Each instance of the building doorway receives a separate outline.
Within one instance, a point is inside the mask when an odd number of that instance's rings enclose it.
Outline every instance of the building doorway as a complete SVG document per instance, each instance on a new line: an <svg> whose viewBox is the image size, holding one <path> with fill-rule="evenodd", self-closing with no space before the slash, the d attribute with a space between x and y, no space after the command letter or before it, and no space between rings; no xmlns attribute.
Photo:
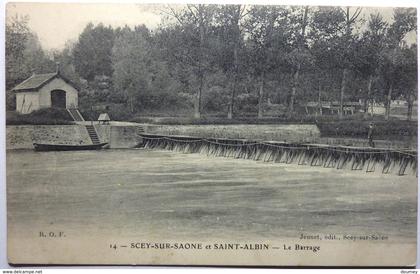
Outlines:
<svg viewBox="0 0 420 274"><path fill-rule="evenodd" d="M66 92L62 90L54 90L52 91L51 92L51 107L56 108L66 108Z"/></svg>

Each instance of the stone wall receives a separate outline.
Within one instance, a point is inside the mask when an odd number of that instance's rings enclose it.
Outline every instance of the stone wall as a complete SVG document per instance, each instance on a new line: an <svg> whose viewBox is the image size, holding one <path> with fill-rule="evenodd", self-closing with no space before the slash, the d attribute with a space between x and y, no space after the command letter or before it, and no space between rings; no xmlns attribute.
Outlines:
<svg viewBox="0 0 420 274"><path fill-rule="evenodd" d="M6 126L6 149L33 149L33 143L64 144L76 145L81 144L93 144L84 125L22 125L18 126ZM94 125L101 142L107 142L110 148L131 148L136 147L141 140L137 133L137 128L134 126L121 126L99 125Z"/></svg>
<svg viewBox="0 0 420 274"><path fill-rule="evenodd" d="M306 124L308 125L146 125L146 133L153 134L171 135L190 136L206 138L219 138L242 139L276 141L301 142L307 140L312 140L320 137L320 131L316 125Z"/></svg>
<svg viewBox="0 0 420 274"><path fill-rule="evenodd" d="M137 133L137 126L120 126L98 125L94 125L100 138L101 142L107 142L110 148L132 148L137 146L141 140Z"/></svg>
<svg viewBox="0 0 420 274"><path fill-rule="evenodd" d="M19 126L6 126L6 149L33 149L33 142L56 144L91 144L90 138L85 127L80 125L23 125Z"/></svg>
<svg viewBox="0 0 420 274"><path fill-rule="evenodd" d="M369 146L368 141L364 139L334 138L321 138L319 130L316 125L200 125L149 125L143 124L142 126L148 134L188 136L207 138L222 138L295 142L311 142L335 145L345 145L350 146L365 147ZM90 144L92 143L84 125L19 125L19 126L6 126L6 149L33 149L33 142L59 144ZM95 125L100 141L108 143L110 148L134 148L142 141L136 125ZM417 142L409 143L401 141L385 141L375 140L375 145L382 148L417 149Z"/></svg>
<svg viewBox="0 0 420 274"><path fill-rule="evenodd" d="M152 134L173 135L190 136L206 138L220 138L243 139L257 140L299 142L319 138L320 133L316 125L212 125L144 125L146 133ZM23 125L19 126L6 126L6 135L7 149L33 149L33 142L57 144L91 144L90 138L84 125ZM137 146L141 141L136 126L95 125L100 141L108 143L110 148L132 148Z"/></svg>

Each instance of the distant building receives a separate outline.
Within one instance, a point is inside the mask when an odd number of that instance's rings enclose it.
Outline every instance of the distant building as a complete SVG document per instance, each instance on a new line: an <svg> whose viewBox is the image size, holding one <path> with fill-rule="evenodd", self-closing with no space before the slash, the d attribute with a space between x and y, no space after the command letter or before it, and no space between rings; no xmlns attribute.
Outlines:
<svg viewBox="0 0 420 274"><path fill-rule="evenodd" d="M404 106L408 106L408 102L406 98L403 97L403 95L400 95L400 96L391 101L391 107L397 107ZM415 100L415 97L413 93L410 97L411 100L413 100L413 105L416 106L417 106L417 100Z"/></svg>
<svg viewBox="0 0 420 274"><path fill-rule="evenodd" d="M58 70L54 73L40 74L34 74L30 77L16 86L16 87L12 89L16 94L16 111L23 114L26 114L39 109L52 107L57 108L76 109L78 106L78 89L68 80L63 77Z"/></svg>
<svg viewBox="0 0 420 274"><path fill-rule="evenodd" d="M323 101L319 102L313 101L311 101L304 104L305 108L307 114L313 113L321 111L321 113L328 114L337 114L339 113L341 108L340 103L341 102L335 101L332 102L328 101ZM360 111L362 109L362 105L360 102L354 101L346 101L344 102L343 103L343 111L345 115L348 114L353 114Z"/></svg>
<svg viewBox="0 0 420 274"><path fill-rule="evenodd" d="M391 106L407 106L408 104L406 100L402 97L400 95L400 97L393 100L391 100Z"/></svg>

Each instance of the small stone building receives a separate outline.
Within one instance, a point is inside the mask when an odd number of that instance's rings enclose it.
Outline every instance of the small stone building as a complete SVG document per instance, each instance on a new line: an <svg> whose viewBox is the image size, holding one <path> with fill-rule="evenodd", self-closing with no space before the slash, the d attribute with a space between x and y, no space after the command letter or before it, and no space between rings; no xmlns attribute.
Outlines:
<svg viewBox="0 0 420 274"><path fill-rule="evenodd" d="M78 90L70 81L66 79L58 72L43 74L34 74L11 90L16 93L16 111L22 114L26 114L39 109L52 107L57 108L61 108L74 109L78 107Z"/></svg>

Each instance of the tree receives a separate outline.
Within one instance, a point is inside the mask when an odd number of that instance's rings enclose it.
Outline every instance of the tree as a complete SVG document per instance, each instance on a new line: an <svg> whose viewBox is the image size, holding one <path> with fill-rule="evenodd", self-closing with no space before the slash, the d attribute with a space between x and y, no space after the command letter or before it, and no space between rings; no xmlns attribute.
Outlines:
<svg viewBox="0 0 420 274"><path fill-rule="evenodd" d="M54 69L54 64L52 60L50 60L43 50L36 34L31 31L28 26L29 16L24 16L22 17L16 16L9 19L6 24L6 43L5 47L6 63L6 89L8 90L12 88L20 82L29 77L33 73L51 72L49 70Z"/></svg>
<svg viewBox="0 0 420 274"><path fill-rule="evenodd" d="M27 42L29 38L30 32L28 25L29 16L21 17L15 16L6 22L5 40L6 70L6 90L8 90L24 79L26 72L22 71L24 60L24 51L26 47Z"/></svg>
<svg viewBox="0 0 420 274"><path fill-rule="evenodd" d="M340 92L340 106L339 117L342 117L344 113L344 101L345 93L349 76L350 76L350 72L352 64L352 60L354 52L353 50L357 37L352 33L355 24L356 24L362 10L362 8L356 8L352 13L349 7L345 7L343 11L345 15L345 32L341 40L341 48L343 51L343 69L341 85Z"/></svg>
<svg viewBox="0 0 420 274"><path fill-rule="evenodd" d="M265 94L264 90L267 73L272 72L278 64L280 54L279 49L285 40L286 39L278 38L284 33L279 30L284 25L280 23L287 17L287 11L285 8L274 6L252 6L249 11L245 23L244 22L248 37L247 41L247 53L249 57L249 68L252 74L256 75L259 83L258 100L258 118L263 118L263 107Z"/></svg>
<svg viewBox="0 0 420 274"><path fill-rule="evenodd" d="M326 95L329 101L332 101L336 99L335 88L336 90L336 83L340 77L339 72L341 69L340 62L341 56L339 45L339 38L344 28L344 15L341 9L336 7L322 7L315 10L312 17L310 28L309 39L311 42L310 52L314 59L314 64L317 72L316 74L319 78L319 87L322 86L328 91ZM322 101L320 97L318 93L318 101Z"/></svg>
<svg viewBox="0 0 420 274"><path fill-rule="evenodd" d="M167 45L171 47L170 54L185 66L190 66L195 76L197 90L195 94L194 107L194 118L201 118L201 101L203 90L205 86L205 78L206 74L210 69L210 51L209 44L215 12L215 6L211 5L197 4L199 5L187 5L179 11L170 6L162 12L172 17L175 21L175 25L166 27L172 28L173 34L171 34Z"/></svg>
<svg viewBox="0 0 420 274"><path fill-rule="evenodd" d="M246 14L246 6L242 5L222 5L216 11L216 30L219 38L215 47L219 56L218 60L218 64L231 80L229 101L228 106L228 119L232 119L234 114L235 100L239 77L241 63L240 56L243 50L244 43L243 36L242 20Z"/></svg>
<svg viewBox="0 0 420 274"><path fill-rule="evenodd" d="M388 46L383 50L382 67L384 75L386 75L388 90L385 101L385 119L388 120L390 115L391 105L391 101L398 78L399 66L403 60L403 49L406 47L404 39L409 32L416 30L417 26L416 25L417 20L416 15L416 8L395 8L393 16L394 21L389 28L387 34Z"/></svg>
<svg viewBox="0 0 420 274"><path fill-rule="evenodd" d="M25 16L22 17L16 16L9 19L6 24L6 31L5 35L6 41L5 49L6 65L6 79L7 101L7 108L11 110L15 108L15 102L14 93L10 92L11 89L21 82L29 77L34 73L43 73L50 72L55 70L55 64L46 54L42 48L37 35L31 31L28 25L29 17Z"/></svg>
<svg viewBox="0 0 420 274"><path fill-rule="evenodd" d="M311 58L307 47L308 47L306 39L306 32L308 24L308 18L309 8L310 7L306 6L297 10L298 15L291 16L291 26L295 26L294 35L292 36L296 37L292 47L296 48L288 55L291 61L292 73L293 77L292 86L292 90L290 98L289 107L289 113L293 113L294 109L295 99L299 82L299 76L301 72L302 67L305 63L308 67Z"/></svg>
<svg viewBox="0 0 420 274"><path fill-rule="evenodd" d="M355 53L354 66L356 71L360 78L365 79L367 83L366 88L366 92L363 97L365 118L367 118L368 112L368 101L372 99L372 89L379 76L379 71L381 55L384 49L386 41L387 24L379 13L371 14L368 22L366 31L363 34L361 38L356 44L353 50Z"/></svg>
<svg viewBox="0 0 420 274"><path fill-rule="evenodd" d="M80 76L76 73L75 67L73 63L73 59L72 52L74 48L75 44L75 42L71 41L67 41L65 44L64 48L61 50L55 50L50 53L53 57L54 61L59 64L61 74L65 75L66 78L72 81L72 83L79 85L81 84L80 80Z"/></svg>
<svg viewBox="0 0 420 274"><path fill-rule="evenodd" d="M412 116L414 101L417 100L418 90L418 82L417 45L413 44L410 48L407 47L402 50L402 60L399 70L398 68L399 76L398 87L400 94L404 97L407 102L407 120L412 120Z"/></svg>
<svg viewBox="0 0 420 274"><path fill-rule="evenodd" d="M312 51L318 65L325 66L335 78L336 70L341 70L341 79L339 87L339 117L342 117L344 113L344 101L349 80L352 70L354 70L354 50L358 37L354 31L355 27L359 21L359 17L362 10L361 8L353 8L347 7L343 8L337 7L320 7L314 14L312 22L311 38L313 41Z"/></svg>
<svg viewBox="0 0 420 274"><path fill-rule="evenodd" d="M76 72L83 78L89 81L93 80L95 76L102 75L110 77L112 76L112 62L111 58L115 35L112 28L103 26L101 23L95 26L91 23L89 23L80 35L78 40L74 47L73 52L74 64Z"/></svg>
<svg viewBox="0 0 420 274"><path fill-rule="evenodd" d="M133 29L126 27L120 30L118 36L115 41L112 55L113 69L113 80L115 97L120 97L122 102L127 106L131 114L141 111L150 110L166 110L177 107L181 108L186 105L185 102L181 102L181 96L179 96L180 84L174 78L169 71L168 64L165 59L165 55L162 51L162 42L164 39L161 33L152 34L144 25L137 26Z"/></svg>
<svg viewBox="0 0 420 274"><path fill-rule="evenodd" d="M115 41L112 52L113 76L113 82L116 90L122 91L119 96L125 98L131 113L135 113L135 104L139 94L148 90L150 78L150 68L152 61L152 49L150 33L148 29L144 26L136 27L133 32L127 27L122 30L119 36Z"/></svg>

